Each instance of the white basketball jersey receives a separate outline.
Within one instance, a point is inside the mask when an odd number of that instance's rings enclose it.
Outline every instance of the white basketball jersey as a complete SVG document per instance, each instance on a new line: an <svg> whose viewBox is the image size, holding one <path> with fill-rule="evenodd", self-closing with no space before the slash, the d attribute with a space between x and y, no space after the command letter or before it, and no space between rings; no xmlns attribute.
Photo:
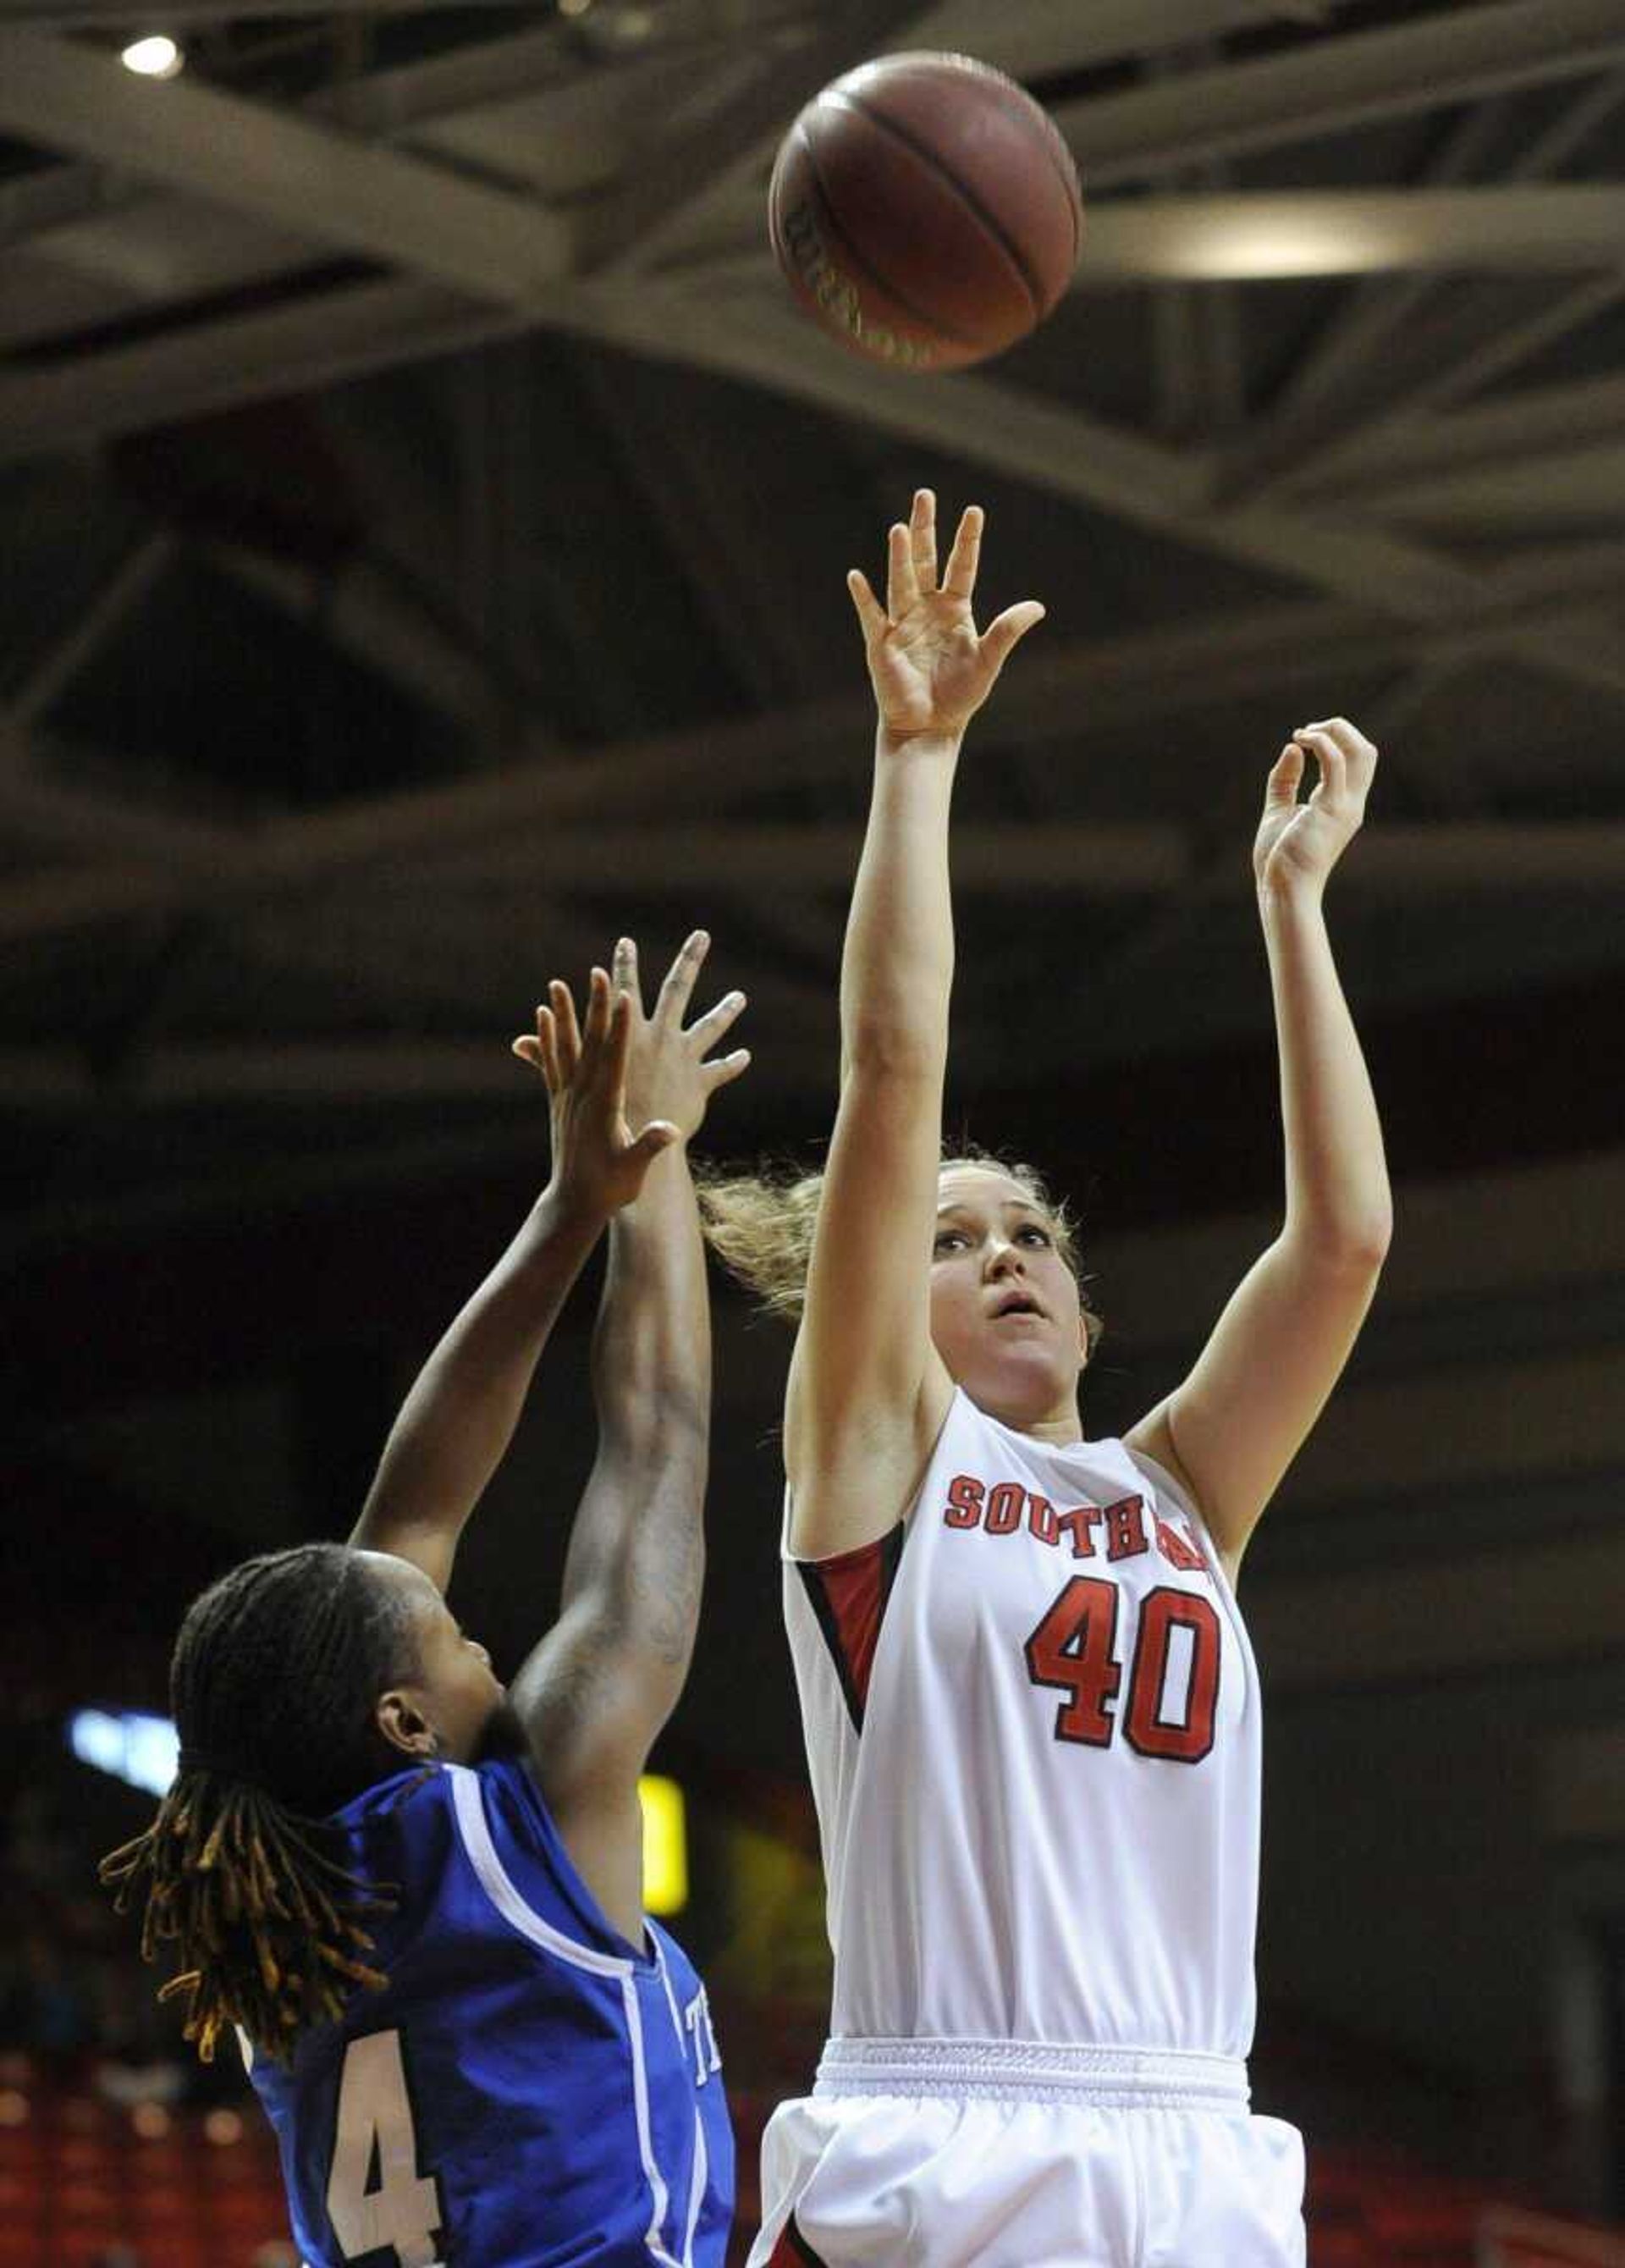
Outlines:
<svg viewBox="0 0 1625 2268"><path fill-rule="evenodd" d="M835 1967L832 2036L1042 2041L1181 2050L1244 2058L1251 2045L1261 1794L1261 1723L1256 1667L1234 1597L1200 1516L1164 1470L1112 1440L1056 1447L1004 1426L957 1391L916 1500L881 1543L823 1563L785 1561L786 1611L823 1847Z"/></svg>

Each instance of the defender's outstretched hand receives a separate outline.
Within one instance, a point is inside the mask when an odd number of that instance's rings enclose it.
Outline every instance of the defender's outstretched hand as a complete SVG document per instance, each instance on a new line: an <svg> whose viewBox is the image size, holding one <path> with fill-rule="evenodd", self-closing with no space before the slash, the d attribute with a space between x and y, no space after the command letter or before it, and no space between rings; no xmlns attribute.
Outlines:
<svg viewBox="0 0 1625 2268"><path fill-rule="evenodd" d="M745 1005L743 993L731 993L685 1030L683 1018L710 939L697 931L686 942L663 983L652 1016L643 1013L635 941L624 937L616 943L613 979L600 968L592 970L585 1029L578 1027L570 988L558 979L550 983L548 1005L537 1007L535 1033L515 1039L512 1051L543 1074L551 1109L555 1181L576 1201L601 1211L613 1211L636 1197L652 1159L698 1130L711 1094L739 1076L751 1060L744 1049L709 1062L708 1052L728 1032Z"/></svg>
<svg viewBox="0 0 1625 2268"><path fill-rule="evenodd" d="M611 979L616 993L631 1000L626 1109L633 1123L642 1118L673 1123L684 1140L699 1130L712 1094L740 1076L752 1059L745 1048L710 1061L705 1058L729 1032L746 1003L743 991L730 992L685 1030L683 1020L710 942L708 932L696 929L687 939L662 982L652 1015L644 1016L636 942L628 937L617 941Z"/></svg>
<svg viewBox="0 0 1625 2268"><path fill-rule="evenodd" d="M547 1085L550 1108L553 1187L570 1207L600 1218L636 1199L654 1158L683 1138L677 1123L653 1118L634 1132L627 1116L626 1086L634 1004L627 994L613 995L608 973L595 966L591 974L585 1024L578 1024L570 988L560 979L550 982L548 1003L535 1011L535 1032L515 1039L512 1051L540 1071Z"/></svg>
<svg viewBox="0 0 1625 2268"><path fill-rule="evenodd" d="M1363 821L1366 799L1377 767L1378 749L1346 719L1339 718L1301 727L1283 750L1268 777L1263 814L1253 851L1255 877L1261 894L1306 888L1319 892ZM1298 801L1307 758L1313 756L1320 777L1307 800Z"/></svg>
<svg viewBox="0 0 1625 2268"><path fill-rule="evenodd" d="M938 582L935 496L927 489L915 493L909 523L894 525L889 532L887 601L882 608L864 573L854 569L847 579L862 628L868 664L883 727L895 739L958 735L987 698L1012 649L1045 615L1043 605L1028 600L1004 610L983 633L977 634L972 609L984 518L980 506L967 507L960 520L945 570Z"/></svg>

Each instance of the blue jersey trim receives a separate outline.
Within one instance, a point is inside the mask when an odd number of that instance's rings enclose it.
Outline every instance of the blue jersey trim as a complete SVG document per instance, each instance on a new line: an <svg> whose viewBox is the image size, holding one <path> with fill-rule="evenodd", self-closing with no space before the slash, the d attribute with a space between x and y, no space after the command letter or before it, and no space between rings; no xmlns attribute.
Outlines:
<svg viewBox="0 0 1625 2268"><path fill-rule="evenodd" d="M682 2268L692 2268L694 2242L710 2174L709 2152L702 2112L696 2097L694 2110L695 2154L685 2224ZM687 2051L686 2032L663 1948L657 1936L655 1940L660 1976L680 2051Z"/></svg>
<svg viewBox="0 0 1625 2268"><path fill-rule="evenodd" d="M612 1924L576 1867L530 1764L518 1757L489 1762L476 1767L441 1766L449 1776L472 1769L480 1782L494 1839L506 1847L504 1837L513 1830L511 1808L517 1806L522 1817L518 1849L523 1859L534 1842L546 1867L548 1896L559 1896L573 1911L574 1919L564 1933L571 1940L629 1960L639 1975L652 1975L656 1967L652 1937L646 1918L641 1941L634 1943ZM527 1880L522 1866L511 1875L518 1885ZM522 1903L530 1904L522 1888L518 1891Z"/></svg>
<svg viewBox="0 0 1625 2268"><path fill-rule="evenodd" d="M642 2014L636 1982L639 1964L630 1955L614 1955L567 1936L529 1905L511 1881L496 1850L486 1815L479 1773L469 1767L448 1765L457 1829L470 1864L496 1912L518 1933L566 1963L619 1981L632 2067L635 2117L642 2169L651 2197L651 2213L643 2242L651 2259L661 2268L691 2268L693 2213L683 2261L677 2261L661 2242L660 2231L670 2206L670 2191L654 2155ZM680 2052L686 2047L660 1953L656 1958L676 2026Z"/></svg>
<svg viewBox="0 0 1625 2268"><path fill-rule="evenodd" d="M571 1964L602 1976L627 1978L632 1975L636 1965L630 1955L615 1955L583 1943L561 1932L527 1904L511 1881L498 1855L485 1812L479 1773L467 1766L449 1765L445 1768L452 1783L455 1818L465 1851L491 1903L508 1923L520 1933Z"/></svg>

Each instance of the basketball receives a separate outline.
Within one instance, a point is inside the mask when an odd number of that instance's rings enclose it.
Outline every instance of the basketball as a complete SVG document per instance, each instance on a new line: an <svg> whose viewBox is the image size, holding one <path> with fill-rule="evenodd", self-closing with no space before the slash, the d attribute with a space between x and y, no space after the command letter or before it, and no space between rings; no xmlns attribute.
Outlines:
<svg viewBox="0 0 1625 2268"><path fill-rule="evenodd" d="M1005 74L966 56L922 52L887 56L850 71L825 88L799 114L778 152L768 194L773 249L798 302L826 328L861 354L901 371L943 371L971 365L1006 350L1044 320L1068 288L1078 259L1084 215L1077 176L1067 144L1048 114Z"/></svg>

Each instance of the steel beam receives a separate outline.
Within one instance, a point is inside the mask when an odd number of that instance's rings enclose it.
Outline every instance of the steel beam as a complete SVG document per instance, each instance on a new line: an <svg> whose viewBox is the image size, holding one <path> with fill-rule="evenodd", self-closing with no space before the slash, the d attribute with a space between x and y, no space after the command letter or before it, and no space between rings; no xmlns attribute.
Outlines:
<svg viewBox="0 0 1625 2268"><path fill-rule="evenodd" d="M103 585L80 618L35 659L5 708L13 723L26 728L39 720L129 613L138 606L173 558L175 548L172 538L160 534L139 541Z"/></svg>
<svg viewBox="0 0 1625 2268"><path fill-rule="evenodd" d="M1268 413L1246 438L1225 482L1228 491L1260 500L1299 468L1309 469L1315 453L1349 422L1361 379L1375 364L1385 346L1423 307L1432 280L1423 271L1390 282L1372 280L1349 296L1302 360ZM1503 184L1533 182L1550 177L1625 100L1625 71L1617 70L1582 88L1555 119L1496 173ZM1504 105L1491 101L1468 111L1430 163L1423 187L1453 188L1470 179L1486 161L1504 128Z"/></svg>
<svg viewBox="0 0 1625 2268"><path fill-rule="evenodd" d="M180 420L297 388L310 392L379 370L412 364L527 328L527 317L516 308L478 306L467 296L425 280L390 278L312 293L287 304L194 324L130 345L0 372L0 463Z"/></svg>
<svg viewBox="0 0 1625 2268"><path fill-rule="evenodd" d="M857 827L787 826L722 821L702 826L565 828L540 826L481 848L473 865L416 843L411 871L453 888L464 873L485 888L506 878L533 880L541 891L567 891L596 873L643 896L730 896L747 880L752 894L840 892L849 887L862 841ZM1342 887L1351 895L1395 900L1523 888L1617 891L1625 884L1625 823L1589 821L1546 824L1458 821L1426 825L1374 824ZM1171 893L1194 879L1190 844L1173 825L1047 821L1036 823L978 824L955 848L955 886L967 897L1137 898ZM0 887L0 935L11 939L87 927L161 910L320 886L361 858L316 859L307 842L304 863L292 865L254 838L241 838L188 864L120 865ZM1245 862L1227 862L1227 880L1202 886L1203 900L1246 892Z"/></svg>
<svg viewBox="0 0 1625 2268"><path fill-rule="evenodd" d="M1087 192L1155 179L1183 166L1316 140L1392 118L1474 100L1510 89L1563 80L1607 70L1625 56L1625 0L1490 0L1490 4L1453 9L1393 27L1327 35L1279 55L1227 63L1125 91L1060 104L1053 114L1074 149ZM709 247L735 250L752 240L756 220L753 199L741 191L710 224Z"/></svg>
<svg viewBox="0 0 1625 2268"><path fill-rule="evenodd" d="M1149 56L1283 20L1320 25L1335 13L1342 0L1004 0L993 9L983 0L943 0L921 26L917 42L926 48L971 53L1023 79L1060 75L1129 56Z"/></svg>
<svg viewBox="0 0 1625 2268"><path fill-rule="evenodd" d="M151 7L143 0L0 0L0 26L39 29L123 25L145 31L153 20ZM371 12L370 0L231 0L232 15L246 19L258 16L336 18ZM195 25L210 26L220 22L221 0L165 0L161 20L171 32ZM391 13L426 12L443 4L443 0L391 0ZM528 8L533 0L482 0L482 5L498 10Z"/></svg>
<svg viewBox="0 0 1625 2268"><path fill-rule="evenodd" d="M31 32L0 29L0 125L35 146L71 151L309 235L313 245L342 245L503 305L523 304L568 273L573 259L570 232L555 216L452 173L195 84L145 80L129 73L110 55Z"/></svg>
<svg viewBox="0 0 1625 2268"><path fill-rule="evenodd" d="M53 890L114 886L114 877L134 871L165 884L173 896L158 892L153 904L182 903L237 850L239 837L227 828L173 814L155 814L101 794L61 784L25 763L0 771L0 823L11 836L56 852L98 862L90 871L50 869L16 886L33 902L48 907Z"/></svg>
<svg viewBox="0 0 1625 2268"><path fill-rule="evenodd" d="M1304 470L1302 496L1358 494L1398 480L1427 479L1460 470L1494 469L1527 456L1625 438L1625 376L1608 376L1542 388L1533 388L1454 409L1449 416L1419 416L1350 436Z"/></svg>
<svg viewBox="0 0 1625 2268"><path fill-rule="evenodd" d="M1462 469L1428 479L1401 475L1363 487L1350 501L1364 517L1378 517L1387 524L1490 534L1600 522L1617 526L1625 506L1625 434L1613 439L1570 450L1521 455L1501 465Z"/></svg>
<svg viewBox="0 0 1625 2268"><path fill-rule="evenodd" d="M456 725L477 744L493 744L506 707L505 693L476 655L448 637L425 608L411 606L372 561L361 557L328 574L302 570L241 547L211 543L202 549L210 565L341 650L415 700Z"/></svg>
<svg viewBox="0 0 1625 2268"><path fill-rule="evenodd" d="M890 44L928 45L922 0L827 0L814 37L769 57L728 100L685 118L676 130L657 142L593 220L585 264L613 273L641 272L654 265L730 188L755 181L791 118L828 83Z"/></svg>
<svg viewBox="0 0 1625 2268"><path fill-rule="evenodd" d="M1488 594L1482 577L1379 531L1342 526L1331 543L1311 519L1265 506L1217 513L1207 508L1207 466L992 379L896 378L860 363L778 305L732 317L673 288L604 289L570 285L548 297L539 315L614 344L767 386L790 397L959 455L962 460L1167 532L1181 541L1410 621L1438 623L1473 614ZM238 319L236 341L248 366L226 381L217 366L208 374L210 395L239 398L275 388L300 336L306 350L320 337L327 371L371 365L393 291L404 294L399 308L439 344L467 343L467 324L430 286L372 285L325 298L320 316L307 309L302 331L293 311ZM32 419L70 422L85 408L70 373L30 372L0 382L0 436L28 429ZM93 381L105 416L131 416L133 363L169 382L200 348L186 336L101 357ZM1614 691L1625 684L1625 670L1583 640L1553 629L1526 651L1538 666Z"/></svg>
<svg viewBox="0 0 1625 2268"><path fill-rule="evenodd" d="M1181 164L1312 140L1383 120L1607 69L1625 54L1625 0L1491 0L1491 4L1452 9L1393 27L1327 36L1278 55L1217 67L1170 82L1062 106L1055 115L1077 151L1088 188L1097 189Z"/></svg>

